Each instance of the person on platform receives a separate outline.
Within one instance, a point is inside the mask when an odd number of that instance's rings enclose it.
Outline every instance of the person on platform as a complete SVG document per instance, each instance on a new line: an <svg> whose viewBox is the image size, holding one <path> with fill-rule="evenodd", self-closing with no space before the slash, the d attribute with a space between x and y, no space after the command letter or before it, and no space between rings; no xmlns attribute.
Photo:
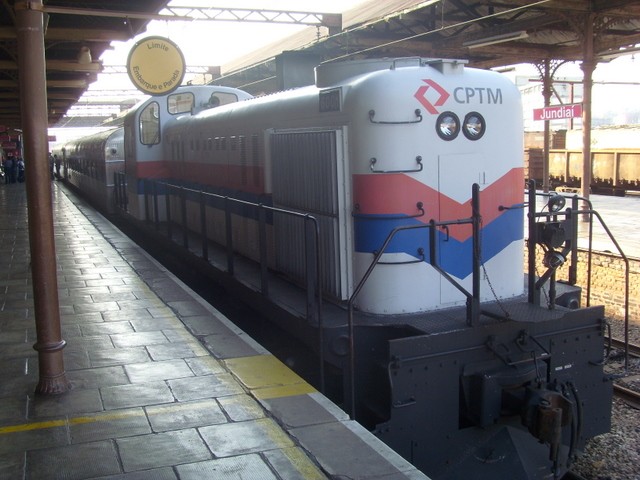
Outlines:
<svg viewBox="0 0 640 480"><path fill-rule="evenodd" d="M48 153L49 165L51 180L54 180L54 157L51 152Z"/></svg>
<svg viewBox="0 0 640 480"><path fill-rule="evenodd" d="M24 161L20 156L17 161L17 181L22 184L25 180L25 166Z"/></svg>
<svg viewBox="0 0 640 480"><path fill-rule="evenodd" d="M15 161L13 157L7 157L4 163L5 179L5 184L15 183Z"/></svg>
<svg viewBox="0 0 640 480"><path fill-rule="evenodd" d="M61 178L60 172L61 166L61 158L56 154L54 154L53 157L54 157L55 167L55 175L58 180L62 179Z"/></svg>

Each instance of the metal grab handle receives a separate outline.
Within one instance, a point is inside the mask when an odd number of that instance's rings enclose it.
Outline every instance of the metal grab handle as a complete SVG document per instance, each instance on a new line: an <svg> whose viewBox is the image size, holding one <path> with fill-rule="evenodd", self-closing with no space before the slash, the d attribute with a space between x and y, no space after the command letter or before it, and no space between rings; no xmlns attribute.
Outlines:
<svg viewBox="0 0 640 480"><path fill-rule="evenodd" d="M414 173L423 171L422 156L416 156L415 160L419 167L415 169L397 170L377 170L373 167L377 163L377 159L375 157L370 159L370 168L373 173Z"/></svg>
<svg viewBox="0 0 640 480"><path fill-rule="evenodd" d="M386 215L364 214L352 213L352 217L366 220L393 220L400 219L417 218L421 217L425 215L424 205L422 201L418 201L416 204L416 208L420 212L413 215ZM360 209L360 205L356 203L355 207L356 211Z"/></svg>
<svg viewBox="0 0 640 480"><path fill-rule="evenodd" d="M442 225L440 228L445 231L446 235L443 241L447 243L450 239L450 234L448 225Z"/></svg>
<svg viewBox="0 0 640 480"><path fill-rule="evenodd" d="M370 122L375 124L388 125L396 125L409 124L420 123L423 119L420 108L414 110L415 119L403 121L383 121L385 120L380 121L374 120L375 110L371 109L368 113Z"/></svg>

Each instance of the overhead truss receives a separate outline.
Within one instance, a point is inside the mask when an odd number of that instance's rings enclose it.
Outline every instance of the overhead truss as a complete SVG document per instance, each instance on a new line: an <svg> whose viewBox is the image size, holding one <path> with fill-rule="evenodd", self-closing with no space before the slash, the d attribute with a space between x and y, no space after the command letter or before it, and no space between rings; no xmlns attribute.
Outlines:
<svg viewBox="0 0 640 480"><path fill-rule="evenodd" d="M207 21L224 21L255 22L327 27L332 32L339 32L342 27L342 14L328 13L282 10L248 9L238 8L186 6L167 6L157 14L151 14L147 12L117 11L51 6L44 6L44 12L51 14L59 14L123 18L132 18L150 20Z"/></svg>

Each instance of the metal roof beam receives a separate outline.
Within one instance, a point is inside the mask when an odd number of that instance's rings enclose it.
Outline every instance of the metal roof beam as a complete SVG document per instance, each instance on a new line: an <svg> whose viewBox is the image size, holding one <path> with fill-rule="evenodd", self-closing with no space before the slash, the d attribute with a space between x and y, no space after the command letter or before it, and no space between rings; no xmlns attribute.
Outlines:
<svg viewBox="0 0 640 480"><path fill-rule="evenodd" d="M232 21L278 23L291 24L324 26L332 30L336 29L339 31L342 27L342 14L295 11L231 8L202 7L188 6L168 6L162 10L163 13L155 14L144 12L105 10L62 7L45 5L43 9L47 14L59 14L74 15L151 20L208 21Z"/></svg>
<svg viewBox="0 0 640 480"><path fill-rule="evenodd" d="M83 79L70 79L66 80L47 80L47 88L65 88L86 89L91 82L87 80Z"/></svg>
<svg viewBox="0 0 640 480"><path fill-rule="evenodd" d="M87 42L99 42L126 41L130 39L130 35L125 32L120 30L80 28L71 29L65 28L48 28L45 37L45 41ZM16 35L14 27L0 27L0 40L14 40Z"/></svg>
<svg viewBox="0 0 640 480"><path fill-rule="evenodd" d="M88 63L84 63L60 60L46 60L46 67L47 71L77 72L90 73L99 73L102 69L102 64L98 62ZM0 60L0 70L17 70L18 68L17 62L11 61L4 61Z"/></svg>

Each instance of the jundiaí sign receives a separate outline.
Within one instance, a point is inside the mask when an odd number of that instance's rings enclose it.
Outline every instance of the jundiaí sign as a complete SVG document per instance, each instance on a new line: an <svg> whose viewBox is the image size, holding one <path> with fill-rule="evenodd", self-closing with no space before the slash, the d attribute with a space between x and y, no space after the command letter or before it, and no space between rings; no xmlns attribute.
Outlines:
<svg viewBox="0 0 640 480"><path fill-rule="evenodd" d="M137 89L147 94L156 95L169 93L177 88L181 83L184 77L186 69L184 57L178 46L168 39L158 36L151 36L140 40L133 47L129 53L127 61L127 73Z"/></svg>
<svg viewBox="0 0 640 480"><path fill-rule="evenodd" d="M533 120L550 120L574 118L581 117L582 115L582 104L570 104L566 105L563 105L533 109Z"/></svg>

